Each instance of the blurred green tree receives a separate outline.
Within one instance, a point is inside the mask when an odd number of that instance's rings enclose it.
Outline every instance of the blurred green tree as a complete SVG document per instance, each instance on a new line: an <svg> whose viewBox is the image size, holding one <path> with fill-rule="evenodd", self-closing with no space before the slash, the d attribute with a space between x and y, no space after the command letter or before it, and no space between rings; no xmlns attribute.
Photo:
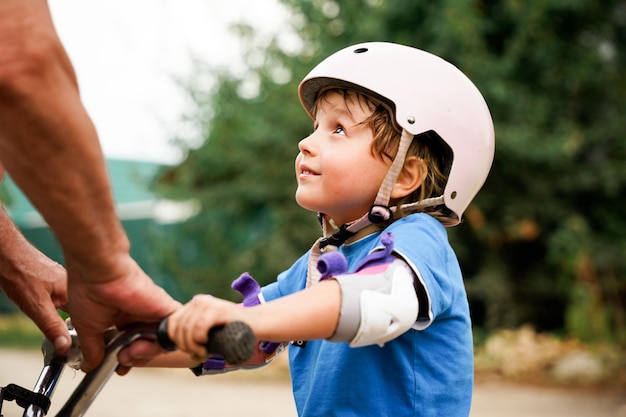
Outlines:
<svg viewBox="0 0 626 417"><path fill-rule="evenodd" d="M508 327L530 322L541 330L566 330L582 338L626 342L626 204L626 147L622 132L626 129L626 74L624 48L626 37L626 3L622 0L593 1L586 0L527 2L508 0L408 2L397 0L361 0L342 3L330 0L282 0L293 13L292 26L302 42L296 52L286 46L284 33L264 44L247 25L237 27L248 48L249 69L239 77L201 63L186 86L198 109L190 118L198 128L200 147L189 149L187 159L158 180L158 189L170 198L199 200L201 212L176 228L157 244L165 266L191 294L202 290L233 299L228 285L240 272L248 270L262 282L268 282L309 248L319 232L313 215L298 207L293 199L295 184L292 164L298 140L310 132L311 124L298 102L296 91L299 80L322 58L350 44L372 40L397 42L428 50L459 66L477 85L490 104L496 127L496 158L488 182L466 214L465 223L449 231L464 269L475 323L488 328ZM207 84L207 73L217 80Z"/></svg>

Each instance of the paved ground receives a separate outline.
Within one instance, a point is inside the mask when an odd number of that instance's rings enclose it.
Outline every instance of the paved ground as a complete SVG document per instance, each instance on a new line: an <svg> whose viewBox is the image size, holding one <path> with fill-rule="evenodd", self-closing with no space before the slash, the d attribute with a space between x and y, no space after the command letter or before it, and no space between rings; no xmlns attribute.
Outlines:
<svg viewBox="0 0 626 417"><path fill-rule="evenodd" d="M289 383L283 379L264 377L270 369L242 372L235 374L196 378L186 370L144 369L133 369L129 375L122 377L115 375L111 378L87 413L86 417L134 416L139 417L195 417L200 415L215 417L279 417L296 415ZM626 417L626 395L603 394L482 382L476 386L471 417ZM12 382L31 389L43 365L39 352L9 350L0 350L0 387ZM53 416L83 377L82 373L67 368L53 397L53 405L48 415ZM19 408L12 402L3 406L4 417L18 417L22 415Z"/></svg>

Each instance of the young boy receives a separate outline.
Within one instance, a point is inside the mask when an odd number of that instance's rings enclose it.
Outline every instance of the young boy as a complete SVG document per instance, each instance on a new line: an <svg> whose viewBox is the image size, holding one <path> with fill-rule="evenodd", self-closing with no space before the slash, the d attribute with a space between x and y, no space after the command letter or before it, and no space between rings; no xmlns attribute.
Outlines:
<svg viewBox="0 0 626 417"><path fill-rule="evenodd" d="M494 154L494 133L490 113L480 92L456 67L433 55L410 47L388 43L367 43L348 47L328 57L306 76L299 87L300 100L314 123L314 132L300 142L295 164L298 204L319 215L325 236L273 283L262 289L258 306L246 307L208 296L198 296L169 317L168 333L181 351L157 359L149 365L196 367L205 355L208 328L238 320L248 323L259 340L274 342L294 341L288 350L296 405L300 416L468 416L473 386L473 351L469 308L460 268L443 226L458 225L465 210L486 179ZM196 369L198 374L215 372L207 362ZM264 354L258 351L252 363L264 363Z"/></svg>

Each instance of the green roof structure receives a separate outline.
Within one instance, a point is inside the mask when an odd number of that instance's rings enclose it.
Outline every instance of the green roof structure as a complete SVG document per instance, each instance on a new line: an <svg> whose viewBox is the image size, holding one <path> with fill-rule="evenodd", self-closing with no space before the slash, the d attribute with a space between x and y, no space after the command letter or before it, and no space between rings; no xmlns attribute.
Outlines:
<svg viewBox="0 0 626 417"><path fill-rule="evenodd" d="M150 186L160 171L167 167L159 163L129 160L109 159L106 162L118 215L131 243L131 255L148 275L171 294L175 296L179 290L174 278L166 277L159 266L153 243L167 235L170 226L194 214L193 202L180 203L159 199L151 190ZM41 216L7 174L0 185L0 200L16 225L30 242L53 260L64 264L62 252L53 234ZM15 308L0 291L0 313L13 311Z"/></svg>
<svg viewBox="0 0 626 417"><path fill-rule="evenodd" d="M160 170L164 169L164 165L152 162L112 159L108 159L106 162L119 217L122 221L126 220L156 217L154 212L157 201L155 196L150 190L150 185ZM8 175L1 185L4 189L2 195L8 196L8 202L5 202L5 207L10 214L14 222L21 228L42 227L45 223L37 211Z"/></svg>

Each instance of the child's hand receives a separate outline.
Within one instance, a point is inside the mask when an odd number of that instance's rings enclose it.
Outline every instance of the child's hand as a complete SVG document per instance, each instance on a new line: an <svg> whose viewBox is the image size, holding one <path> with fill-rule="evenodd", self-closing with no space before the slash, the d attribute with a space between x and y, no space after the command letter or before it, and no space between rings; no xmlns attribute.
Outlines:
<svg viewBox="0 0 626 417"><path fill-rule="evenodd" d="M155 340L138 339L118 353L118 360L120 364L116 372L121 375L127 374L131 367L155 366L160 367L195 367L209 356L219 352L207 352L205 346L208 341L209 330L220 325L225 325L234 321L247 321L251 315L243 314L243 308L238 304L205 295L197 295L190 301L168 317L167 331L170 338L178 350L174 352L165 352ZM255 358L250 363L261 362Z"/></svg>
<svg viewBox="0 0 626 417"><path fill-rule="evenodd" d="M179 349L190 354L197 359L207 358L211 352L207 352L204 345L208 342L208 336L209 330L216 326L222 325L239 320L246 322L246 310L237 304L207 295L197 295L190 301L168 318L168 335Z"/></svg>

